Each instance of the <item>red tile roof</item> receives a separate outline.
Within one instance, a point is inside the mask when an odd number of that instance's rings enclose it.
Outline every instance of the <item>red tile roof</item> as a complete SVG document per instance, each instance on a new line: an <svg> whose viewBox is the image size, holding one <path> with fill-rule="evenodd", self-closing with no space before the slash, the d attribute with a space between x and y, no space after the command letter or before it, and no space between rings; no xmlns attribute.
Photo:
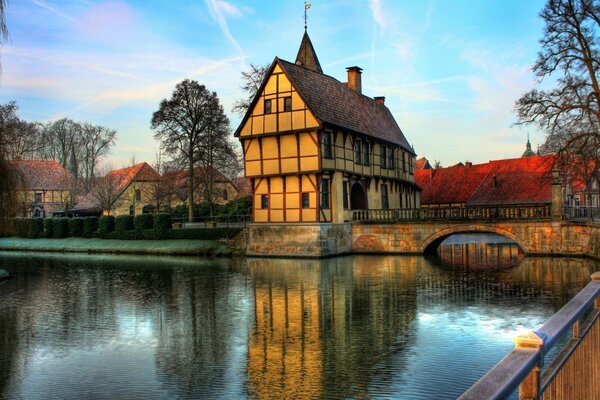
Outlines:
<svg viewBox="0 0 600 400"><path fill-rule="evenodd" d="M431 169L432 168L428 160L424 157L423 157L416 160L415 165L415 170Z"/></svg>
<svg viewBox="0 0 600 400"><path fill-rule="evenodd" d="M120 194L134 181L141 182L155 182L160 180L161 178L160 174L146 162L142 162L133 166L120 169L109 172L106 177L114 179L118 182L117 192Z"/></svg>
<svg viewBox="0 0 600 400"><path fill-rule="evenodd" d="M232 182L237 189L238 193L237 197L241 197L251 195L253 191L252 188L251 180L245 177L237 177L232 180Z"/></svg>
<svg viewBox="0 0 600 400"><path fill-rule="evenodd" d="M430 170L415 171L416 183L422 188L421 201L422 205L456 203L463 203L470 206L506 205L551 203L551 172L555 156L534 156L532 157L491 161L484 164L460 166Z"/></svg>
<svg viewBox="0 0 600 400"><path fill-rule="evenodd" d="M15 166L20 174L24 184L31 190L41 190L45 191L52 190L66 190L70 187L71 174L56 161L28 160L10 161L11 165Z"/></svg>

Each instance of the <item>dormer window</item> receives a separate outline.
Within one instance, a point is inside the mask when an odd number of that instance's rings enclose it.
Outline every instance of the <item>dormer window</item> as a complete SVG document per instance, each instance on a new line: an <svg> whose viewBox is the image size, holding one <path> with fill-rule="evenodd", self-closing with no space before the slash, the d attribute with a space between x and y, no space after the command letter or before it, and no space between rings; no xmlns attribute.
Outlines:
<svg viewBox="0 0 600 400"><path fill-rule="evenodd" d="M264 102L264 113L266 114L270 114L273 112L272 109L272 99L266 99Z"/></svg>

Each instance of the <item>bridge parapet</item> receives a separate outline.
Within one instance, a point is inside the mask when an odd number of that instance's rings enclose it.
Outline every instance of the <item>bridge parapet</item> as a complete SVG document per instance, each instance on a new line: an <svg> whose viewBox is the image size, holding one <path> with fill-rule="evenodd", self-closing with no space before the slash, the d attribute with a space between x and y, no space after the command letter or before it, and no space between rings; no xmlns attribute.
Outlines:
<svg viewBox="0 0 600 400"><path fill-rule="evenodd" d="M484 221L507 220L545 220L551 218L551 205L524 205L522 206L507 206L477 207L469 208L461 207L402 209L382 209L360 210L352 210L352 222L387 222L391 223L402 222L427 221Z"/></svg>

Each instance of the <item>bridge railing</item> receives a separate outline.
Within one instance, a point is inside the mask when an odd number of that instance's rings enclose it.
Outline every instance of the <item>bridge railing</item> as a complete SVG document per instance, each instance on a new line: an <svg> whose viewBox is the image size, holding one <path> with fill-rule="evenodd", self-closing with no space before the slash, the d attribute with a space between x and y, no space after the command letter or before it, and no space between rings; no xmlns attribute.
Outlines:
<svg viewBox="0 0 600 400"><path fill-rule="evenodd" d="M538 329L514 338L515 348L503 359L461 396L459 400L484 399L506 399L518 389L520 399L600 399L600 389L597 364L600 356L600 273L592 274L592 281L569 302ZM568 332L572 330L572 338L547 367L544 367L544 358Z"/></svg>
<svg viewBox="0 0 600 400"><path fill-rule="evenodd" d="M551 209L550 205L531 205L527 206L510 206L476 207L471 208L459 207L433 208L403 209L386 209L352 210L352 220L356 222L389 222L435 220L445 221L449 220L456 221L481 220L506 220L529 219L549 219L551 216Z"/></svg>
<svg viewBox="0 0 600 400"><path fill-rule="evenodd" d="M564 219L569 220L589 220L600 221L600 208L596 207L566 206L563 210Z"/></svg>

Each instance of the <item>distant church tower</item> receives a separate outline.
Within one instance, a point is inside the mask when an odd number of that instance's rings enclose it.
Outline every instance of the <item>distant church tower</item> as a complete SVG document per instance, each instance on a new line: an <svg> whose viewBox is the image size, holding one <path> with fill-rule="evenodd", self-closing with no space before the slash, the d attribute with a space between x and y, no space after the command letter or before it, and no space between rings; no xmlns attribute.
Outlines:
<svg viewBox="0 0 600 400"><path fill-rule="evenodd" d="M529 135L528 133L526 148L525 152L522 154L522 158L534 156L537 155L532 151L531 144L529 139Z"/></svg>

